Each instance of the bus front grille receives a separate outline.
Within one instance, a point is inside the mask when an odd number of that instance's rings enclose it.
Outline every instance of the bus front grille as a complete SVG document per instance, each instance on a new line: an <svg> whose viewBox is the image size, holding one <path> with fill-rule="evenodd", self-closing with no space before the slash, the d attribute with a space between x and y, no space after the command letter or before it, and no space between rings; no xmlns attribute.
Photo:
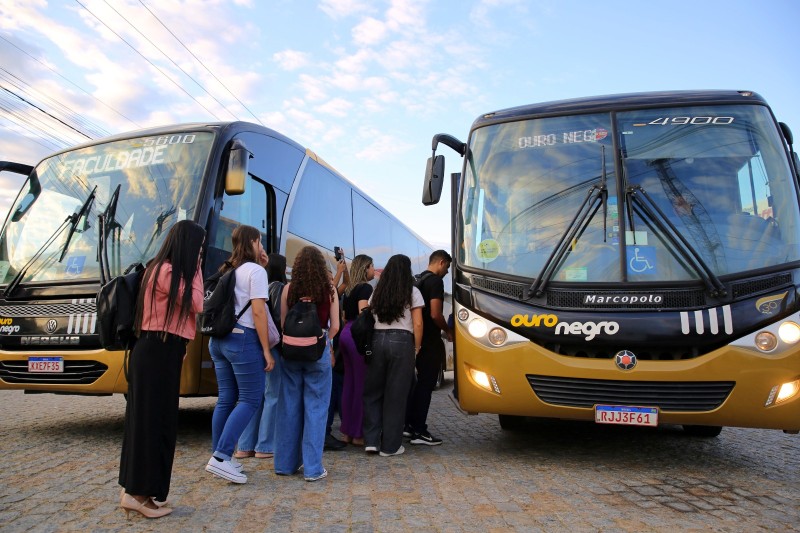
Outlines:
<svg viewBox="0 0 800 533"><path fill-rule="evenodd" d="M700 412L714 410L724 402L733 389L735 382L676 382L642 381L637 382L530 375L526 375L534 392L543 402L554 405L572 407L591 408L596 404L624 405L635 406L657 407L662 411L683 411Z"/></svg>
<svg viewBox="0 0 800 533"><path fill-rule="evenodd" d="M28 360L7 360L0 362L0 380L10 384L72 384L85 385L94 383L108 368L105 364L95 361L84 360L64 361L64 372L52 373L28 372Z"/></svg>

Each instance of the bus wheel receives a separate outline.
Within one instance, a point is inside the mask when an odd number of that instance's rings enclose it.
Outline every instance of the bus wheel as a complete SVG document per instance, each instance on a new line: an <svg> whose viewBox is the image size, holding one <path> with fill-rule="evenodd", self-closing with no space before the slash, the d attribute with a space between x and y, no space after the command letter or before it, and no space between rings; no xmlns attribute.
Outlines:
<svg viewBox="0 0 800 533"><path fill-rule="evenodd" d="M682 425L684 432L688 435L698 437L711 438L719 436L722 430L722 426L691 425Z"/></svg>
<svg viewBox="0 0 800 533"><path fill-rule="evenodd" d="M510 415L506 415L500 414L498 416L500 425L503 430L514 431L522 429L525 425L526 417L520 416Z"/></svg>

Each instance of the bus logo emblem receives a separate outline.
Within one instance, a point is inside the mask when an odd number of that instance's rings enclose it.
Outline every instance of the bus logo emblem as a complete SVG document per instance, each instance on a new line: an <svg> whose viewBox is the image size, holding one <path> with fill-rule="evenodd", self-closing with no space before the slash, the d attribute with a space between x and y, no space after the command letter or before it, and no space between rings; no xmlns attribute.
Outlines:
<svg viewBox="0 0 800 533"><path fill-rule="evenodd" d="M56 320L54 319L49 319L47 323L45 329L46 333L51 334L55 332L57 328L58 324Z"/></svg>
<svg viewBox="0 0 800 533"><path fill-rule="evenodd" d="M637 363L637 359L634 353L627 350L623 350L615 354L615 362L618 367L622 370L629 370L634 368Z"/></svg>

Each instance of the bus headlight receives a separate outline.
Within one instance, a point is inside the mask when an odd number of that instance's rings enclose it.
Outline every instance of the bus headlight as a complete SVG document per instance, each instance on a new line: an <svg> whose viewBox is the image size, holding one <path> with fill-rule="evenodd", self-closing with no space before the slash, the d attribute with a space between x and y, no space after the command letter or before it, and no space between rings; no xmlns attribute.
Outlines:
<svg viewBox="0 0 800 533"><path fill-rule="evenodd" d="M485 322L480 318L476 318L469 323L468 328L469 333L475 338L479 339L486 335L487 331L487 326Z"/></svg>
<svg viewBox="0 0 800 533"><path fill-rule="evenodd" d="M469 312L466 308L461 308L458 312L457 314L458 318L461 322L466 322L469 317Z"/></svg>
<svg viewBox="0 0 800 533"><path fill-rule="evenodd" d="M790 399L797 395L800 390L800 380L795 380L795 381L784 383L778 386L773 387L770 392L767 400L764 406L768 406L781 403Z"/></svg>
<svg viewBox="0 0 800 533"><path fill-rule="evenodd" d="M800 339L800 326L794 322L783 322L780 326L778 332L779 337L784 343L789 344L793 344L797 343Z"/></svg>
<svg viewBox="0 0 800 533"><path fill-rule="evenodd" d="M488 339L490 343L496 346L500 346L504 344L507 339L507 334L502 328L496 327L490 330L488 334Z"/></svg>
<svg viewBox="0 0 800 533"><path fill-rule="evenodd" d="M496 380L494 377L482 371L470 367L470 375L472 379L477 385L486 390L500 395L500 390Z"/></svg>
<svg viewBox="0 0 800 533"><path fill-rule="evenodd" d="M769 352L775 349L777 346L778 341L776 336L772 333L768 331L762 331L757 334L755 338L755 346L760 350L764 352Z"/></svg>

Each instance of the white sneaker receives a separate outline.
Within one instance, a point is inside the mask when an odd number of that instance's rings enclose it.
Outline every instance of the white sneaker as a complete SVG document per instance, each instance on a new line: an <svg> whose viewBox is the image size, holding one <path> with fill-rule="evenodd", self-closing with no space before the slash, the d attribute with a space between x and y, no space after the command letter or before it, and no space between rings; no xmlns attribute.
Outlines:
<svg viewBox="0 0 800 533"><path fill-rule="evenodd" d="M242 484L247 482L247 476L238 471L229 461L220 460L213 456L209 460L205 468L206 471L226 480L236 483Z"/></svg>
<svg viewBox="0 0 800 533"><path fill-rule="evenodd" d="M320 480L326 477L327 477L328 473L326 469L323 468L323 472L319 475L318 476L304 477L305 481L310 482L312 482Z"/></svg>
<svg viewBox="0 0 800 533"><path fill-rule="evenodd" d="M241 473L243 470L243 464L236 459L235 458L231 458L230 462L233 467L239 472Z"/></svg>
<svg viewBox="0 0 800 533"><path fill-rule="evenodd" d="M368 453L373 454L378 453L378 447L376 446L366 446L365 448L365 452Z"/></svg>
<svg viewBox="0 0 800 533"><path fill-rule="evenodd" d="M386 457L395 456L403 454L405 450L404 446L401 445L396 452L392 453L389 453L381 451L380 454L381 457Z"/></svg>

